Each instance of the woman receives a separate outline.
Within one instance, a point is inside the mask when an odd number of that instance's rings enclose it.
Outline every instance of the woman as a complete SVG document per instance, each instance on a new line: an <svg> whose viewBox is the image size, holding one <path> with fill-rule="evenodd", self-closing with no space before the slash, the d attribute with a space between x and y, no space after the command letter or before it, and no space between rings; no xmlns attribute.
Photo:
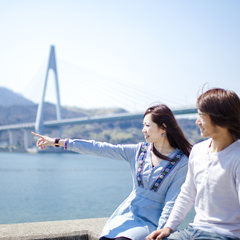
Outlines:
<svg viewBox="0 0 240 240"><path fill-rule="evenodd" d="M147 109L144 115L142 131L147 143L142 143L130 145L114 145L103 142L89 141L85 140L55 139L33 133L36 136L40 138L37 142L37 147L44 149L48 146L60 146L66 149L78 152L84 154L91 154L109 158L125 160L129 162L133 178L133 190L129 196L115 211L109 219L104 228L101 235L101 240L112 239L121 239L144 240L152 231L163 227L170 213L181 186L185 180L185 176L187 172L187 165L191 144L186 140L171 111L166 105L157 105Z"/></svg>

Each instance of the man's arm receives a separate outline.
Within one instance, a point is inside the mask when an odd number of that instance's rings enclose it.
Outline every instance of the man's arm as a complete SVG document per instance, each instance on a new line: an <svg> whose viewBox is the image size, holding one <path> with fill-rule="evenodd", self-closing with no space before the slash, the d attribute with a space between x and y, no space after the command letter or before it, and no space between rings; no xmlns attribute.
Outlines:
<svg viewBox="0 0 240 240"><path fill-rule="evenodd" d="M188 159L185 155L184 157L181 161L177 167L179 167L175 174L174 178L166 193L164 207L161 214L160 219L159 217L158 228L156 229L162 229L166 223L168 219L173 207L178 195L179 195L181 188L181 187L185 181L187 172L188 170Z"/></svg>
<svg viewBox="0 0 240 240"><path fill-rule="evenodd" d="M196 186L195 188L193 169L192 164L191 157L190 155L188 167L188 171L185 182L182 186L181 191L176 200L173 209L165 226L173 230L174 231L176 231L178 226L180 225L186 216L193 206L195 202L196 192Z"/></svg>
<svg viewBox="0 0 240 240"><path fill-rule="evenodd" d="M236 189L238 193L239 205L240 203L240 164L239 164L236 169Z"/></svg>
<svg viewBox="0 0 240 240"><path fill-rule="evenodd" d="M191 158L192 154L190 154L189 162L188 166L188 170L185 183L182 186L181 191L176 200L173 208L168 220L163 229L159 229L153 232L147 236L146 240L159 239L166 237L172 233L170 232L176 231L178 226L184 219L194 204L195 200L196 192L196 190L194 182L194 177Z"/></svg>

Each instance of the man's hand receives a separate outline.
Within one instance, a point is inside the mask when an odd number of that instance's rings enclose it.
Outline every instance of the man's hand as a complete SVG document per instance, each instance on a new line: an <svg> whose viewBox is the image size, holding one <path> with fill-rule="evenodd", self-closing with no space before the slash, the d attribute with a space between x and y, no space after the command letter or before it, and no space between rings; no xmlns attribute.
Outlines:
<svg viewBox="0 0 240 240"><path fill-rule="evenodd" d="M172 229L171 229L167 227L164 227L166 228L156 230L154 231L146 237L146 240L152 240L156 239L159 240L170 235L173 232Z"/></svg>

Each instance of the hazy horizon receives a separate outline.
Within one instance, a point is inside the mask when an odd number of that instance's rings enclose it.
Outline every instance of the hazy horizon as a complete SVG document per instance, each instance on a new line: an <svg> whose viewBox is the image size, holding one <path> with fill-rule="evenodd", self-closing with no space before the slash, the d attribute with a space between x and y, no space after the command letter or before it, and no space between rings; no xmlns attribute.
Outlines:
<svg viewBox="0 0 240 240"><path fill-rule="evenodd" d="M36 2L10 0L1 4L0 15L1 24L0 29L2 36L0 40L1 51L0 60L0 86L6 87L20 94L34 102L39 104L42 94L50 48L51 44L55 46L56 52L61 102L62 106L74 106L83 108L116 107L124 108L131 112L142 111L155 102L162 102L173 108L187 106L194 106L198 94L206 82L208 87L219 87L234 90L240 96L240 72L239 68L240 38L239 26L240 20L240 1L236 0L228 2L223 0L201 1L182 0L184 1L150 1L136 0L128 1L92 0L88 1L66 0L60 1L52 0ZM55 101L53 74L51 72L48 81L48 88L45 100L54 103Z"/></svg>

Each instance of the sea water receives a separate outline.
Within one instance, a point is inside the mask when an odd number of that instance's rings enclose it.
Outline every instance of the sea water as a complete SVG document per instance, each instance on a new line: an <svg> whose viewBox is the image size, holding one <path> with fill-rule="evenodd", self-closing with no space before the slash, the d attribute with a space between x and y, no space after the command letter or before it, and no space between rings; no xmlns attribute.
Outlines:
<svg viewBox="0 0 240 240"><path fill-rule="evenodd" d="M128 163L124 161L120 161L99 157L68 153L40 153L36 154L20 153L0 153L0 224L5 224L47 221L80 219L109 217L118 206L130 193L132 189L132 179ZM192 209L180 227L181 228L185 227L194 218L194 212Z"/></svg>

